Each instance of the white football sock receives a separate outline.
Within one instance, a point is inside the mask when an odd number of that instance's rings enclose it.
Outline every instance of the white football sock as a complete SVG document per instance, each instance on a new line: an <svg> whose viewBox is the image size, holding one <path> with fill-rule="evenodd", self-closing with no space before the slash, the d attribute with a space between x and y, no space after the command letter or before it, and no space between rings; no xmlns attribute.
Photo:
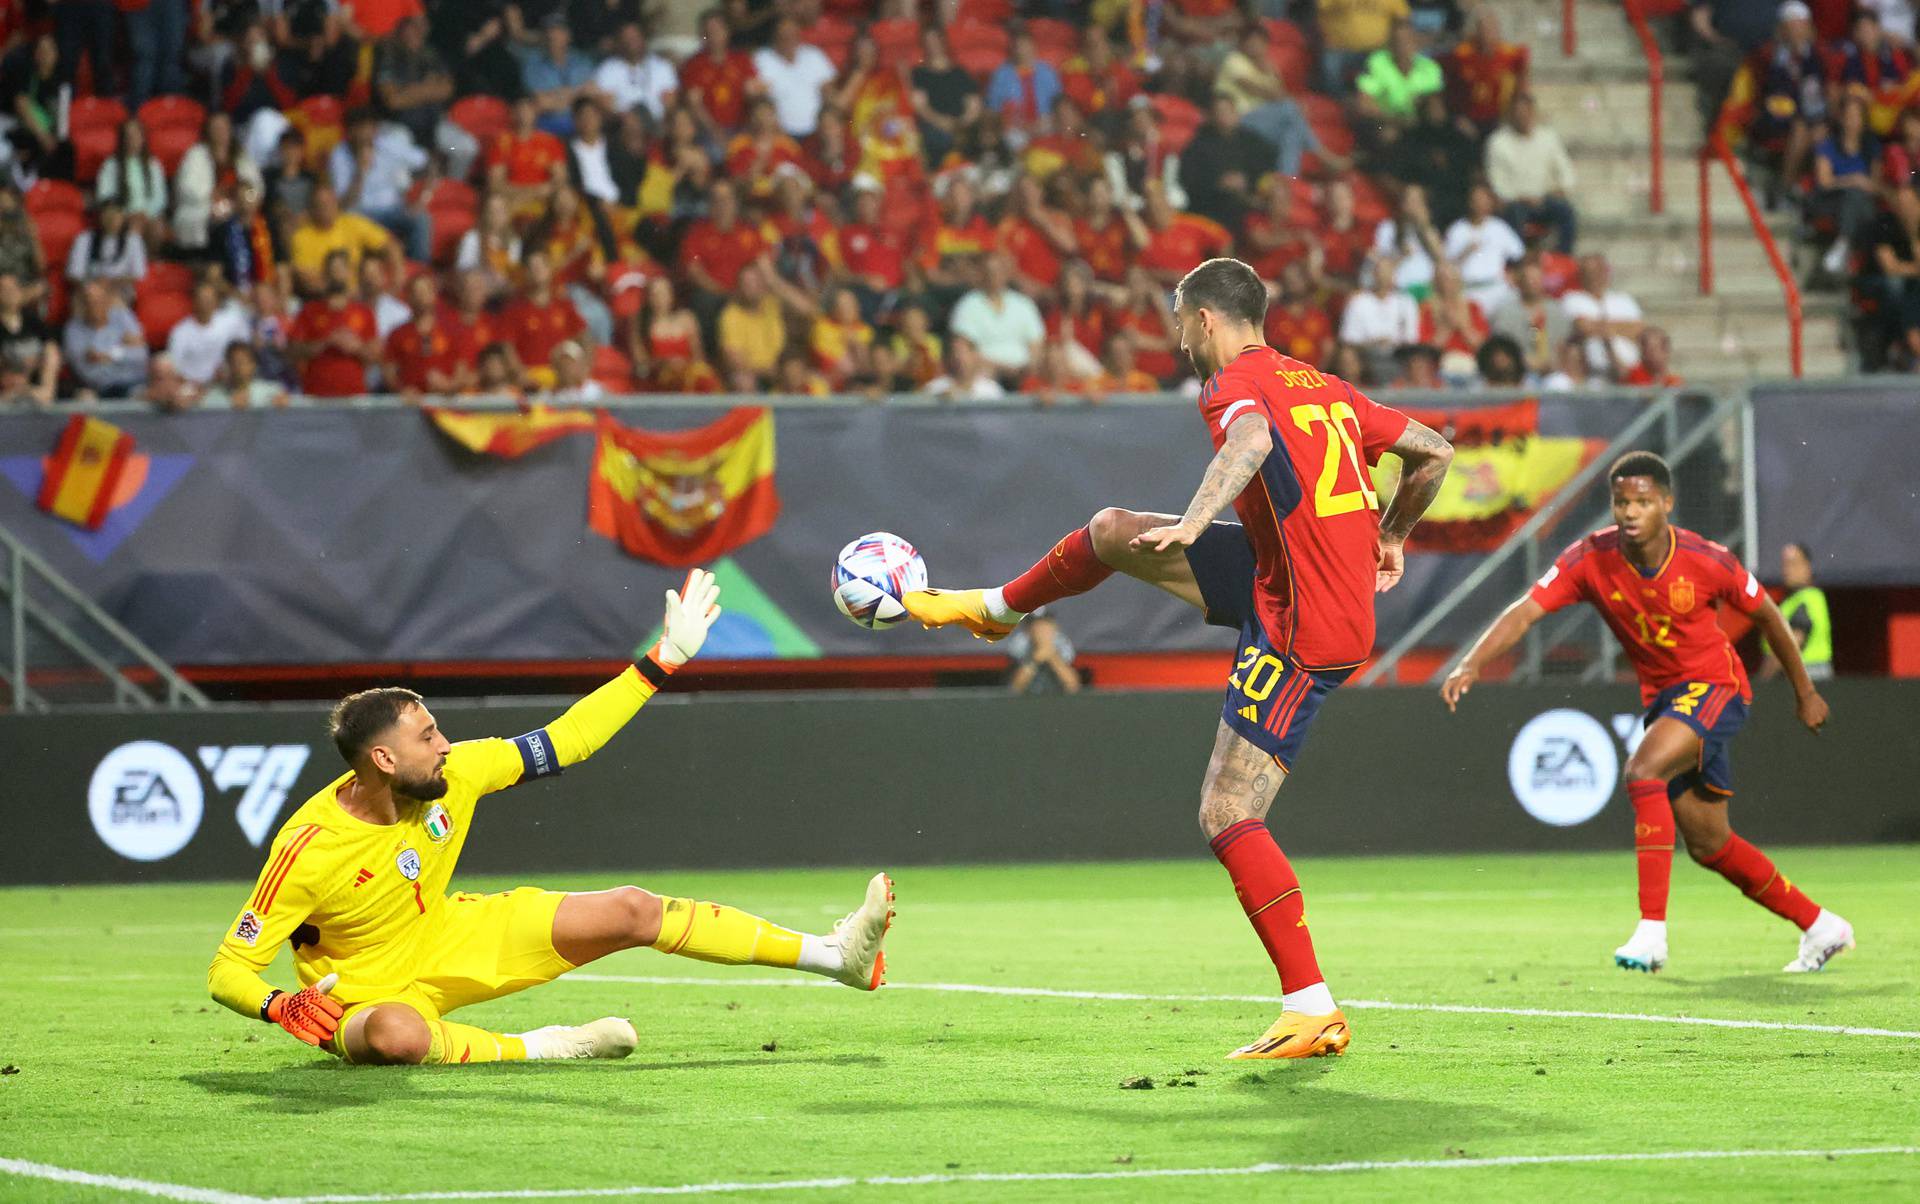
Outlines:
<svg viewBox="0 0 1920 1204"><path fill-rule="evenodd" d="M983 591L983 603L989 617L998 623L1016 623L1025 616L1025 612L1015 611L1007 606L1004 598L1003 587L997 587Z"/></svg>
<svg viewBox="0 0 1920 1204"><path fill-rule="evenodd" d="M1644 936L1656 939L1663 943L1667 940L1667 923L1663 920L1651 920L1643 918L1639 921L1632 938L1638 939Z"/></svg>
<svg viewBox="0 0 1920 1204"><path fill-rule="evenodd" d="M1323 1015L1336 1010L1337 1006L1324 981L1296 991L1284 992L1282 1002L1282 1009L1307 1015Z"/></svg>
<svg viewBox="0 0 1920 1204"><path fill-rule="evenodd" d="M801 950L795 965L796 969L821 975L834 976L844 968L844 956L838 944L822 936L803 934L801 940Z"/></svg>

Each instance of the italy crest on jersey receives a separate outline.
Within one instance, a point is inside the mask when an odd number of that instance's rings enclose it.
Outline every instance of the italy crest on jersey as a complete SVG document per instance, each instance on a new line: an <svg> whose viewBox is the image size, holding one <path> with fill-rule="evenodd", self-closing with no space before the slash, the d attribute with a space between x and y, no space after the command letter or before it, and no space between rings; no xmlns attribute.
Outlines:
<svg viewBox="0 0 1920 1204"><path fill-rule="evenodd" d="M1680 577L1670 585L1669 594L1670 607L1675 614L1687 614L1694 608L1696 601L1695 586L1688 578Z"/></svg>
<svg viewBox="0 0 1920 1204"><path fill-rule="evenodd" d="M424 820L424 827L431 840L437 844L445 842L452 833L453 825L450 817L442 805L435 803L427 811Z"/></svg>

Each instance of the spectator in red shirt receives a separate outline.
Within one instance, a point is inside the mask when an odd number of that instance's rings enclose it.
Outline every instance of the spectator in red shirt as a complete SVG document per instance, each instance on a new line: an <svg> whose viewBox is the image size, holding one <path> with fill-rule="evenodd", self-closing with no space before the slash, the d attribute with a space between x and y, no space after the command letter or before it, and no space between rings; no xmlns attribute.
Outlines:
<svg viewBox="0 0 1920 1204"><path fill-rule="evenodd" d="M1169 381L1181 374L1182 365L1176 358L1178 343L1175 325L1167 299L1168 293L1146 269L1136 264L1128 272L1124 304L1114 315L1114 326L1128 333L1133 342L1135 357L1140 368L1161 381Z"/></svg>
<svg viewBox="0 0 1920 1204"><path fill-rule="evenodd" d="M568 159L566 147L558 138L536 127L538 111L534 101L524 96L513 102L511 127L496 137L485 156L489 189L505 193L513 203L516 212L524 215L536 210L552 186L565 183Z"/></svg>
<svg viewBox="0 0 1920 1204"><path fill-rule="evenodd" d="M367 367L377 361L381 352L374 315L367 307L352 298L354 276L351 258L343 251L334 251L326 257L324 271L325 288L323 297L307 302L297 315L289 333L291 354L300 366L300 391L312 397L333 398L357 396L367 391Z"/></svg>
<svg viewBox="0 0 1920 1204"><path fill-rule="evenodd" d="M1525 47L1501 40L1497 12L1484 5L1474 11L1470 32L1441 61L1447 83L1449 112L1470 125L1476 136L1483 138L1497 126L1516 93L1526 84L1530 54Z"/></svg>
<svg viewBox="0 0 1920 1204"><path fill-rule="evenodd" d="M1074 235L1080 254L1099 281L1112 284L1121 282L1133 257L1147 244L1148 236L1145 226L1133 212L1115 204L1111 182L1103 174L1094 177L1087 186L1085 212L1073 222Z"/></svg>
<svg viewBox="0 0 1920 1204"><path fill-rule="evenodd" d="M948 177L938 196L938 217L925 231L919 246L918 266L927 283L936 290L951 294L949 301L977 283L980 259L996 246L994 229L977 208L977 196L969 175L957 173Z"/></svg>
<svg viewBox="0 0 1920 1204"><path fill-rule="evenodd" d="M1449 261L1443 260L1436 265L1431 294L1419 305L1419 343L1436 349L1440 357L1439 371L1449 382L1469 381L1478 373L1474 355L1489 333L1488 319L1480 306L1468 297L1464 289L1459 269Z"/></svg>
<svg viewBox="0 0 1920 1204"><path fill-rule="evenodd" d="M679 267L693 291L691 301L698 313L717 312L737 285L741 269L760 258L769 250L759 229L743 220L735 187L729 180L715 180L708 192L708 216L694 222L685 233L679 248Z"/></svg>
<svg viewBox="0 0 1920 1204"><path fill-rule="evenodd" d="M1316 296L1306 261L1297 259L1286 264L1279 274L1279 296L1269 309L1265 325L1265 337L1268 344L1285 354L1309 364L1329 367L1334 343L1334 331L1328 311Z"/></svg>
<svg viewBox="0 0 1920 1204"><path fill-rule="evenodd" d="M385 346L383 374L389 386L411 397L423 393L448 394L466 391L474 382L473 365L477 352L457 325L441 320L437 288L431 274L422 272L409 283L406 294L413 319L388 336Z"/></svg>
<svg viewBox="0 0 1920 1204"><path fill-rule="evenodd" d="M1046 205L1041 184L1031 175L1023 175L1017 180L1010 196L1008 212L997 228L999 247L1008 253L1013 263L1015 288L1031 297L1041 297L1051 290L1058 279L1063 258L1077 253L1071 221L1066 215Z"/></svg>
<svg viewBox="0 0 1920 1204"><path fill-rule="evenodd" d="M1161 385L1154 377L1137 366L1135 351L1135 337L1127 331L1116 331L1108 340L1104 362L1104 373L1097 383L1096 389L1103 394L1149 393L1158 391Z"/></svg>
<svg viewBox="0 0 1920 1204"><path fill-rule="evenodd" d="M500 317L489 305L494 289L494 279L482 268L468 268L457 273L451 304L443 301L441 319L447 327L457 329L469 346L477 351L507 340L506 329Z"/></svg>
<svg viewBox="0 0 1920 1204"><path fill-rule="evenodd" d="M1241 244L1244 250L1243 257L1263 279L1277 279L1288 265L1308 258L1313 250L1311 221L1302 221L1292 190L1284 178L1269 181L1262 208L1248 215L1243 226Z"/></svg>
<svg viewBox="0 0 1920 1204"><path fill-rule="evenodd" d="M554 382L552 359L554 348L569 340L588 342L588 326L567 296L556 288L552 266L545 251L534 249L528 255L525 267L526 283L520 296L508 304L500 316L504 334L513 344L515 353L528 378L539 387L550 388Z"/></svg>
<svg viewBox="0 0 1920 1204"><path fill-rule="evenodd" d="M1671 340L1666 331L1658 326L1647 325L1642 329L1639 340L1641 355L1640 363L1621 378L1621 384L1641 386L1676 387L1684 384L1683 378L1671 371Z"/></svg>
<svg viewBox="0 0 1920 1204"><path fill-rule="evenodd" d="M1170 290L1185 274L1204 260L1230 253L1232 241L1227 231L1215 222L1203 217L1177 212L1168 200L1164 184L1159 179L1148 179L1143 188L1145 222L1149 240L1137 260L1163 287Z"/></svg>
<svg viewBox="0 0 1920 1204"><path fill-rule="evenodd" d="M881 223L883 191L870 177L855 177L852 219L830 235L829 256L836 270L836 276L858 298L861 312L869 321L905 282L906 252L900 236Z"/></svg>
<svg viewBox="0 0 1920 1204"><path fill-rule="evenodd" d="M1068 350L1070 362L1078 376L1098 375L1101 354L1111 327L1111 320L1106 304L1097 291L1092 271L1085 261L1074 258L1065 264L1060 276L1059 301L1045 307L1043 314L1048 338L1060 340L1071 345Z"/></svg>
<svg viewBox="0 0 1920 1204"><path fill-rule="evenodd" d="M1090 21L1083 30L1081 51L1061 65L1061 79L1064 92L1099 125L1105 120L1117 123L1126 105L1140 90L1140 82L1133 69L1114 53L1108 30Z"/></svg>
<svg viewBox="0 0 1920 1204"><path fill-rule="evenodd" d="M750 55L730 47L731 33L720 9L708 9L701 17L702 49L683 63L680 70L680 94L710 138L724 146L729 136L744 120L748 100L762 90Z"/></svg>
<svg viewBox="0 0 1920 1204"><path fill-rule="evenodd" d="M1376 237L1376 228L1357 220L1355 195L1351 183L1344 179L1336 179L1328 184L1326 191L1326 215L1316 237L1324 255L1321 267L1324 276L1344 290L1358 288L1363 265Z"/></svg>
<svg viewBox="0 0 1920 1204"><path fill-rule="evenodd" d="M775 104L767 97L757 97L749 104L746 129L734 136L727 148L726 173L734 180L740 183L753 198L764 198L772 193L776 173L783 166L804 164L805 158L800 143L781 129Z"/></svg>

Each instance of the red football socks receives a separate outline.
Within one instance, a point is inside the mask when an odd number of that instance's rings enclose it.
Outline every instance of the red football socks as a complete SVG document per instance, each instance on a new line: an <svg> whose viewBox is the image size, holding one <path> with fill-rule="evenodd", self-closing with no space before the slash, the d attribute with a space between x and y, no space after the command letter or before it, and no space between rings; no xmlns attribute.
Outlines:
<svg viewBox="0 0 1920 1204"><path fill-rule="evenodd" d="M1095 553L1090 531L1083 526L1061 539L1045 557L1001 589L1007 607L1024 615L1062 598L1091 590L1109 577L1114 570L1100 561Z"/></svg>
<svg viewBox="0 0 1920 1204"><path fill-rule="evenodd" d="M1323 981L1303 915L1304 903L1297 876L1261 819L1247 819L1230 826L1210 841L1214 853L1230 875L1240 903L1278 971L1284 993L1295 992Z"/></svg>
<svg viewBox="0 0 1920 1204"><path fill-rule="evenodd" d="M1665 921L1667 910L1675 835L1675 822L1665 783L1658 780L1629 781L1627 789L1635 820L1634 832L1640 909L1642 920Z"/></svg>
<svg viewBox="0 0 1920 1204"><path fill-rule="evenodd" d="M1812 925L1822 909L1782 874L1765 854L1737 834L1733 834L1721 850L1701 864L1719 873L1757 903L1791 922L1804 931Z"/></svg>

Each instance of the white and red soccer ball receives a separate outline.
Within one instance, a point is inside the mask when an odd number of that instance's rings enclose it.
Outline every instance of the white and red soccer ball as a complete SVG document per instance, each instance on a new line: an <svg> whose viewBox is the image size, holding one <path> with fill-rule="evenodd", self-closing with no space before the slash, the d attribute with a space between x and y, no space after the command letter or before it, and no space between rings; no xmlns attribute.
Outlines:
<svg viewBox="0 0 1920 1204"><path fill-rule="evenodd" d="M907 592L927 589L928 575L925 562L912 545L890 532L875 532L851 541L840 551L835 562L831 582L835 605L851 621L867 629L885 629L908 617L900 599Z"/></svg>

